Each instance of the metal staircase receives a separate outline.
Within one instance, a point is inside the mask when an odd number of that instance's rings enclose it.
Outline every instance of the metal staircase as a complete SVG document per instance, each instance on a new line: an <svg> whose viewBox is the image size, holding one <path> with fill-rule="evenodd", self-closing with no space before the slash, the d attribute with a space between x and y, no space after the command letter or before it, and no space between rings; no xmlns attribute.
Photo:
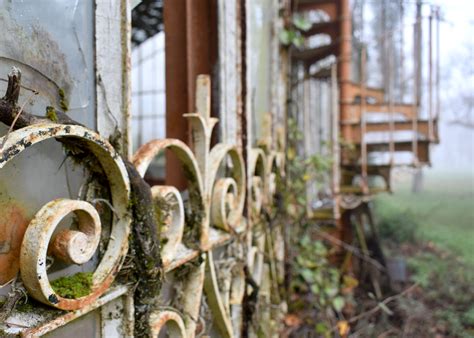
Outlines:
<svg viewBox="0 0 474 338"><path fill-rule="evenodd" d="M417 167L430 164L430 144L439 142L437 118L432 116L431 109L429 118L420 118L420 106L419 101L420 81L415 79L415 91L413 103L394 102L390 88L371 88L366 86L366 51L364 47L360 48L360 79L356 82L352 81L351 64L353 53L351 19L348 0L299 0L295 9L301 13L318 10L325 13L328 21L314 23L310 29L301 33L307 37L323 34L329 35L331 39L329 44L297 51L292 54L293 59L304 64L307 69L318 62L332 55L337 59L337 80L339 92L339 127L341 142L340 153L334 155L339 157L339 193L370 197L372 194L391 190L390 175L392 168L398 166L410 166ZM331 73L329 69L323 67L310 76L318 79L329 78ZM375 177L381 177L385 183L384 187L371 185ZM430 101L432 89L430 85ZM418 29L422 30L419 22Z"/></svg>

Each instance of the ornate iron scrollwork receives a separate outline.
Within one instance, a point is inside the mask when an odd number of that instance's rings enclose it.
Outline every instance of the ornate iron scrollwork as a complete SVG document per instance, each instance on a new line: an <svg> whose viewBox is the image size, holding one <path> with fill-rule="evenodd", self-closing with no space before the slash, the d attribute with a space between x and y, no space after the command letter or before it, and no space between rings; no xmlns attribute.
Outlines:
<svg viewBox="0 0 474 338"><path fill-rule="evenodd" d="M244 265L257 284L272 285L267 278L276 278L273 257L273 236L269 231L253 225L260 222L262 213L270 210L275 191L276 176L283 174L284 158L283 153L254 149L250 151L248 166L249 179L247 179L245 164L240 149L234 145L220 143L211 148L211 133L218 120L210 116L210 77L200 75L197 80L196 112L184 115L189 119L192 130L192 149L182 142L174 139L154 140L141 147L133 157L133 163L140 175L144 176L152 160L166 150L174 152L181 162L187 179L189 200L185 202L180 192L173 186L152 186L151 191L156 207L168 210L160 233L164 240L161 251L164 272L168 273L192 261L191 267L182 283L182 291L186 296L181 300L180 309L159 306L149 317L150 332L156 336L165 327L175 336L194 337L204 292L216 326L223 337L234 337L241 326L243 298L248 290ZM59 309L70 310L85 308L106 292L120 269L128 248L131 218L129 210L130 202L129 178L124 163L110 144L95 133L81 126L73 125L41 124L20 129L11 133L0 151L0 168L28 147L48 139L78 138L98 160L109 183L113 219L106 249L93 275L91 293L78 299L61 297L52 287L47 275L46 260L48 254L70 264L83 264L92 258L99 244L102 228L98 211L87 201L60 199L49 202L38 212L27 228L21 248L20 271L25 287L35 299ZM57 230L58 224L70 213L76 214L76 229ZM215 248L226 246L226 261L222 262L214 253ZM244 217L244 209L247 202L248 217Z"/></svg>
<svg viewBox="0 0 474 338"><path fill-rule="evenodd" d="M112 202L115 213L107 248L92 277L92 287L89 295L75 299L61 297L52 288L48 278L46 260L48 253L68 263L82 264L88 261L96 250L100 238L101 226L99 216L93 205L84 201L65 199L59 199L48 203L38 212L28 226L21 246L20 265L21 276L26 288L35 299L48 305L64 310L78 309L94 301L109 288L120 268L128 249L128 237L130 230L130 216L128 210L130 188L127 172L123 162L111 145L97 134L81 126L49 124L41 124L23 128L11 133L0 152L0 169L21 152L37 143L54 138L78 138L88 146L88 150L96 157L103 169L110 186ZM71 212L78 216L78 230L62 230L52 239L53 233L60 221ZM0 138L0 143L4 143L4 138Z"/></svg>

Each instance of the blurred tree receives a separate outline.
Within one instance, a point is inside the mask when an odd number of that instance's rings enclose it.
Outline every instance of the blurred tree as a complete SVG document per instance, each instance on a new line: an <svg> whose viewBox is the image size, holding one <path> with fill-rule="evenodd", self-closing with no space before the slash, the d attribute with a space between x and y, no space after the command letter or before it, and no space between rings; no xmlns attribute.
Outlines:
<svg viewBox="0 0 474 338"><path fill-rule="evenodd" d="M447 121L451 124L459 125L467 128L474 129L474 39L471 35L466 38L466 41L461 41L455 55L451 55L448 62L449 66L445 68L446 72L443 77L443 83L442 87L443 97L443 112L448 116ZM471 22L471 27L474 27L474 22Z"/></svg>
<svg viewBox="0 0 474 338"><path fill-rule="evenodd" d="M164 29L163 18L163 0L143 0L132 10L132 45L135 47L139 45Z"/></svg>

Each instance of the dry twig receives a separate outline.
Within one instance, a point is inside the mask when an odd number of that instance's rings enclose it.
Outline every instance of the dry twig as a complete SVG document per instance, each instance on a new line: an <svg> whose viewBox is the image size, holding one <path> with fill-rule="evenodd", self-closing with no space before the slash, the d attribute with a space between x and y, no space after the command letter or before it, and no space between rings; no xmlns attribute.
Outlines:
<svg viewBox="0 0 474 338"><path fill-rule="evenodd" d="M24 108L33 96L38 94L38 92L32 92L28 97L20 108L14 119L7 132L5 136L1 145L0 144L0 149L4 149L3 148L10 134L13 130L15 125L24 109Z"/></svg>
<svg viewBox="0 0 474 338"><path fill-rule="evenodd" d="M386 271L386 268L376 260L363 253L356 247L352 245L348 244L329 234L325 232L318 227L316 227L316 231L317 231L319 235L333 244L339 246L343 248L347 251L352 253L359 258L371 264L376 268L381 271Z"/></svg>
<svg viewBox="0 0 474 338"><path fill-rule="evenodd" d="M378 303L375 307L369 310L359 314L358 315L351 318L347 321L350 324L355 322L363 318L369 317L372 316L381 310L383 310L383 306L385 306L391 302L400 298L411 292L414 288L418 286L418 283L414 283L414 284L407 288L405 290L398 294L388 297L384 300L383 301ZM336 326L333 330L337 329L337 327ZM380 305L383 304L382 306Z"/></svg>

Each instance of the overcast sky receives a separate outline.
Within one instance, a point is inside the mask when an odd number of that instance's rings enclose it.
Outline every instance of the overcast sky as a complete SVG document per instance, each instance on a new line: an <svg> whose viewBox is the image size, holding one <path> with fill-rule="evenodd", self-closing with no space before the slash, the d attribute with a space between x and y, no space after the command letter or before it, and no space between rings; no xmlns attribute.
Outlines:
<svg viewBox="0 0 474 338"><path fill-rule="evenodd" d="M474 129L470 129L460 126L453 125L449 123L453 118L454 112L450 111L451 102L446 98L443 103L443 98L449 95L448 91L454 86L460 86L468 89L471 94L474 87L474 0L430 0L430 2L440 6L444 21L441 25L440 36L442 74L444 78L454 77L453 83L441 83L442 92L441 96L442 104L440 132L441 144L433 147L433 170L457 170L468 171L474 176ZM463 71L458 71L461 67Z"/></svg>

